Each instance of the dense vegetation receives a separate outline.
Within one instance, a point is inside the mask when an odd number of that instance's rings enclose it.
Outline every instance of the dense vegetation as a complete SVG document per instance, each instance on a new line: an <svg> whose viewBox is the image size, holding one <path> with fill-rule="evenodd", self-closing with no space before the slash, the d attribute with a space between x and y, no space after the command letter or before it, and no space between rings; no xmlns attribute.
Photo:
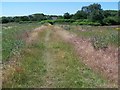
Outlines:
<svg viewBox="0 0 120 90"><path fill-rule="evenodd" d="M2 29L1 33L2 37L2 67L3 65L2 74L3 74L2 81L2 87L5 88L108 88L118 87L117 83L118 79L117 74L118 68L117 57L118 53L117 49L119 42L119 38L118 32L120 29L117 24L120 24L120 20L118 18L118 12L120 11L114 10L105 10L101 9L101 4L93 4L91 5L82 7L82 9L73 14L66 13L62 16L38 14L35 14L27 16L4 17L0 18L0 19L3 24L1 24ZM112 25L110 26L100 26L102 25ZM94 26L88 26L92 24Z"/></svg>
<svg viewBox="0 0 120 90"><path fill-rule="evenodd" d="M29 32L33 29L39 26L39 24L37 23L31 23L27 24L29 23L25 24L27 23L23 24L13 23L9 23L7 24L3 24L2 27L2 54L3 62L8 60L13 54L14 56L14 54L19 52L22 47L23 49L23 47L25 43L24 37L25 38L27 34L27 32Z"/></svg>
<svg viewBox="0 0 120 90"><path fill-rule="evenodd" d="M93 4L92 4L88 6L83 6L81 10L79 10L74 14L64 13L64 15L63 16L51 15L45 15L42 13L38 14L40 13L30 15L28 16L23 16L7 17L2 17L1 19L3 24L4 23L13 22L17 22L21 23L37 21L43 23L44 23L48 22L52 24L57 23L68 23L82 25L96 25L94 26L99 25L116 25L120 24L120 21L118 17L119 17L120 9L119 11L117 10L104 10L102 9L100 4L95 3Z"/></svg>
<svg viewBox="0 0 120 90"><path fill-rule="evenodd" d="M38 38L37 36L36 40L32 41L31 44L26 44L23 39L27 38L23 35L23 34L27 32L29 33L29 32L34 34L35 30L31 30L41 25L38 24L40 23L25 23L20 24L16 23L8 23L3 25L2 29L3 37L2 46L3 44L3 63L10 61L9 63L4 65L3 72L4 77L3 82L3 88L49 88L53 87L58 88L84 88L89 87L87 88L98 87L108 87L107 85L109 84L108 80L101 75L94 71L83 63L83 59L78 57L77 53L76 52L71 44L63 40L59 35L57 31L61 30L60 29L56 30L55 25L52 27L47 25L46 24L47 28L44 28L41 32L37 32L38 34ZM78 35L78 31L79 31L79 36L82 31L80 31L81 26L78 25L79 30L77 29L77 25L71 25L69 26L69 31L74 33ZM94 31L90 33L91 32L83 32L84 37L85 36L92 36L95 31L96 28L97 27L93 26ZM67 31L68 29L67 26L61 26L65 32L65 30ZM107 37L108 35L105 27L102 28L104 32L105 33ZM99 36L100 30L98 28L97 32ZM113 33L117 31L113 29ZM85 27L86 30L89 27ZM9 65L9 67L6 66Z"/></svg>

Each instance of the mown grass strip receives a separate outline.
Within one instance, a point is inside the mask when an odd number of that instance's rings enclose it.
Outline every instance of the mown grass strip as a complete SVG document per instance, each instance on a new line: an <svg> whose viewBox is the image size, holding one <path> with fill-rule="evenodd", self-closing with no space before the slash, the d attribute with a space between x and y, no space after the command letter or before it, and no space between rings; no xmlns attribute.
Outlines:
<svg viewBox="0 0 120 90"><path fill-rule="evenodd" d="M80 61L82 59L79 59L75 52L73 46L68 43L63 40L59 37L57 35L54 31L52 31L51 40L50 38L49 45L49 51L50 51L53 58L51 61L52 63L48 65L51 65L55 68L50 68L52 69L51 72L52 76L50 76L51 80L50 86L49 84L48 87L66 88L78 88L95 87L106 87L107 85L107 80L104 80L104 78L98 75L90 69Z"/></svg>

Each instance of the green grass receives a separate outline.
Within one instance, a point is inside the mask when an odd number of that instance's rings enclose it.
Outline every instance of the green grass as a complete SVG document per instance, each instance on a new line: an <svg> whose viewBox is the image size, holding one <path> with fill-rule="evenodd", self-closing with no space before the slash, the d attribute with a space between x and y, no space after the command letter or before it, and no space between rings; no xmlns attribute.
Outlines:
<svg viewBox="0 0 120 90"><path fill-rule="evenodd" d="M33 29L39 26L39 24L37 23L31 23L27 24L29 23L23 24L13 23L9 23L7 24L3 24L2 27L2 58L3 62L8 60L13 54L14 53L20 50L20 48L24 46L24 40L22 39L24 39L22 35L24 34L22 33L28 32Z"/></svg>
<svg viewBox="0 0 120 90"><path fill-rule="evenodd" d="M28 45L23 48L22 47L21 56L22 57L17 60L17 64L15 68L14 66L15 71L13 71L13 75L12 73L10 77L9 76L7 82L3 84L3 87L7 87L10 88L8 87L17 88L28 88L35 87L33 88L40 87L43 83L42 77L44 76L44 75L46 71L46 67L45 69L46 64L45 64L43 55L44 55L45 46L43 42L45 41L41 38L44 38L42 37L43 33L42 33L39 38L37 42L35 42L30 45Z"/></svg>
<svg viewBox="0 0 120 90"><path fill-rule="evenodd" d="M63 41L55 35L52 35L52 38L50 42L51 42L51 50L52 54L55 59L54 62L55 62L55 66L52 73L54 78L54 87L61 88L78 88L95 87L104 87L107 83L107 81L102 78L104 77L102 77L96 73L94 72L85 65L82 63L82 59L78 58L78 57L75 53L74 49L73 48L71 44L70 46L70 44ZM56 38L55 40L53 39Z"/></svg>
<svg viewBox="0 0 120 90"><path fill-rule="evenodd" d="M79 36L86 38L88 38L92 39L96 37L102 38L99 40L103 39L101 40L105 42L103 43L108 43L106 44L111 45L118 46L118 42L119 44L118 39L118 30L116 30L117 26L113 27L107 26L82 26L76 25L78 26L74 25L69 25L65 26L62 26L64 29L76 34Z"/></svg>
<svg viewBox="0 0 120 90"><path fill-rule="evenodd" d="M39 33L39 36L35 42L29 45L25 45L25 46L21 48L20 57L19 59L18 57L17 64L13 68L15 69L10 76L9 75L7 80L3 85L3 89L4 87L21 88L25 88L29 87L34 88L38 87L38 88L42 87L46 87L46 88L50 87L63 88L73 88L100 87L107 87L108 83L108 81L100 75L99 75L90 69L85 65L82 63L82 59L80 58L76 55L72 45L64 41L59 37L57 35L53 28L49 28L48 26L48 30L45 30ZM10 69L9 72L6 73L11 73Z"/></svg>

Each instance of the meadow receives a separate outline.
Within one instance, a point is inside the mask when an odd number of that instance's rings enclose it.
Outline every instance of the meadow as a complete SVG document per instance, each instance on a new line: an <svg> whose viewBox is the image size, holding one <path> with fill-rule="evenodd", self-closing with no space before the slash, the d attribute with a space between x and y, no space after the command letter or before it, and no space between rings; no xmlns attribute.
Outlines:
<svg viewBox="0 0 120 90"><path fill-rule="evenodd" d="M22 24L14 23L9 23L7 24L3 24L2 27L2 51L3 73L3 88L48 88L46 87L55 88L84 88L89 87L87 88L93 87L91 88L98 87L96 88L103 87L117 87L116 79L112 81L104 75L100 74L99 70L95 70L84 62L83 63L84 56L82 59L82 55L78 55L76 51L74 43L72 45L72 39L76 39L76 38L72 38L70 42L69 37L71 38L70 34L74 36L74 35L78 38L89 39L91 44L94 49L101 50L110 46L117 48L118 44L118 33L117 26L100 26L68 25L61 25L63 24L54 25L46 24L42 25L39 23L20 23ZM64 36L59 32L67 33Z"/></svg>
<svg viewBox="0 0 120 90"><path fill-rule="evenodd" d="M25 42L24 41L24 37L27 35L22 35L26 32L30 32L30 30L32 30L36 27L40 25L37 23L26 23L22 24L16 23L9 23L7 24L2 24L2 54L3 52L2 58L3 62L8 60L14 53L19 52L17 51L21 49L20 48L24 46Z"/></svg>
<svg viewBox="0 0 120 90"><path fill-rule="evenodd" d="M102 50L100 49L104 50L110 46L117 47L119 46L119 40L120 38L118 34L119 31L118 26L90 26L82 25L84 26L76 25L57 25L72 33L74 33L79 37L89 39L91 43L94 48L94 49L98 50Z"/></svg>

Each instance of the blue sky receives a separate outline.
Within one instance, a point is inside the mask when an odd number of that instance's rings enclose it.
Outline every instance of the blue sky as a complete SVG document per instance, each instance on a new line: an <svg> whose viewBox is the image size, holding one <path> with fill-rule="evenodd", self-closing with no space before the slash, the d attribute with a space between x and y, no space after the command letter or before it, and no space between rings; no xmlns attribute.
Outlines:
<svg viewBox="0 0 120 90"><path fill-rule="evenodd" d="M36 13L42 13L52 15L62 15L66 12L70 12L68 13L72 14L81 9L81 7L90 5L91 4L95 2L3 2L2 5L2 16L17 16L28 15ZM107 10L117 10L118 8L118 3L116 2L98 2L100 5L101 3L102 9Z"/></svg>

